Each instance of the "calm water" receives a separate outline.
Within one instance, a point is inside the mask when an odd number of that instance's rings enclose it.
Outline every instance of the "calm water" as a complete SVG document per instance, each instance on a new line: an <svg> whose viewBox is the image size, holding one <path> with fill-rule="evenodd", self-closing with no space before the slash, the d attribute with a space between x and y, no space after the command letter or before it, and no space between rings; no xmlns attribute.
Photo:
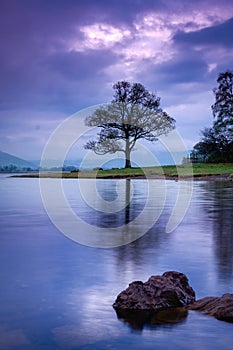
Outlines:
<svg viewBox="0 0 233 350"><path fill-rule="evenodd" d="M158 221L143 237L129 244L120 247L108 249L94 248L75 243L60 233L50 220L42 204L37 179L17 179L0 177L1 212L0 245L0 274L1 279L0 296L0 349L14 350L105 349L212 349L232 349L233 324L222 322L193 311L189 312L186 318L176 324L160 326L152 325L132 326L117 317L111 305L120 291L126 288L132 280L147 280L151 275L160 274L169 270L176 270L185 273L199 298L209 295L219 296L227 292L233 293L233 227L232 223L233 205L233 182L195 182L190 206L186 215L181 224L171 233L164 232L176 197L179 182L166 181L166 202ZM116 213L108 213L94 212L80 197L75 180L64 180L64 190L70 204L83 220L103 228L117 227L134 219L145 206L146 193L144 180L131 180L130 185L134 190L130 206ZM126 188L126 180L99 180L97 185L100 195L107 201L113 201L117 195L116 186ZM160 180L154 180L153 186L160 187ZM161 205L157 199L154 210Z"/></svg>

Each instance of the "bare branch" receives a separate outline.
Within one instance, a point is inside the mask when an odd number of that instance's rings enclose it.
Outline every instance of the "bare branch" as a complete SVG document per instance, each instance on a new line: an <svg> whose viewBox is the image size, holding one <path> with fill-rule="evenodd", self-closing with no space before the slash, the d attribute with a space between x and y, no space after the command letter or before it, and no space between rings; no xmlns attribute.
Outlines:
<svg viewBox="0 0 233 350"><path fill-rule="evenodd" d="M126 143L128 148L127 152L132 151L138 139L144 139L154 143L160 135L168 133L175 128L175 120L160 108L160 99L153 93L147 91L143 85L139 83L131 84L125 81L116 83L113 87L115 91L114 98L110 104L104 105L97 109L93 114L86 118L86 125L99 127L101 130L98 134L98 141L89 141L84 148L91 149L97 154L114 153L118 151L127 151L122 146L122 140Z"/></svg>

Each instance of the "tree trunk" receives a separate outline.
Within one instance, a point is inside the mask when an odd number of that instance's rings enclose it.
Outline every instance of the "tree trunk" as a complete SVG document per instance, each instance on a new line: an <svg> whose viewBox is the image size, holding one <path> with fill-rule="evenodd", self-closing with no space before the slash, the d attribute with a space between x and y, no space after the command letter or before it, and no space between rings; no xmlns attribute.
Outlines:
<svg viewBox="0 0 233 350"><path fill-rule="evenodd" d="M130 144L129 139L126 139L125 155L125 168L131 168L130 153Z"/></svg>

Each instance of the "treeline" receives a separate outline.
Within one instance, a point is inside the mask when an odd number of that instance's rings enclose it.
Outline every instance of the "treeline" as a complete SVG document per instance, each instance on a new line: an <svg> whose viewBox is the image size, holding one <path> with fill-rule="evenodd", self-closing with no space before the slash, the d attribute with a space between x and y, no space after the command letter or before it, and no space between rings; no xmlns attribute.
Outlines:
<svg viewBox="0 0 233 350"><path fill-rule="evenodd" d="M10 173L21 172L31 172L36 170L30 167L19 167L15 165L11 164L3 166L0 166L0 172Z"/></svg>
<svg viewBox="0 0 233 350"><path fill-rule="evenodd" d="M61 167L41 168L21 167L12 164L8 164L10 165L0 166L0 172L5 173L14 173L21 172L19 173L33 172L37 172L41 171L48 172L48 171L53 172L59 172L61 171L66 172L75 171L78 169L74 166L65 166Z"/></svg>

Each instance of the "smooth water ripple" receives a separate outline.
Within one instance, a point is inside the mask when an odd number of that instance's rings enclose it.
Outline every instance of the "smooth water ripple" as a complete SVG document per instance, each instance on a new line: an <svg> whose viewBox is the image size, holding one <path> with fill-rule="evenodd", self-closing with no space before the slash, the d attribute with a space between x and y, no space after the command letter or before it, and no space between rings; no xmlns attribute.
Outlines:
<svg viewBox="0 0 233 350"><path fill-rule="evenodd" d="M54 227L41 202L38 179L25 179L0 177L0 216L1 220L0 235L0 275L1 279L0 296L0 350L27 350L122 349L182 349L186 350L207 349L232 349L233 325L192 311L180 322L172 325L156 326L145 325L138 329L118 319L112 305L118 293L134 280L146 280L152 275L157 275L169 270L175 270L185 273L199 298L209 295L219 296L226 292L233 293L233 182L195 182L190 206L181 224L171 233L166 233L166 225L174 204L179 183L174 181L166 181L166 202L161 214L154 226L141 238L124 246L108 249L92 248L75 243L67 238ZM68 200L74 212L87 222L105 228L109 225L120 229L122 223L130 221L138 215L144 206L146 192L142 180L131 180L134 189L130 204L116 213L95 212L84 202L77 189L77 181L68 179L62 184ZM99 180L98 191L105 201L115 201L117 181ZM160 206L159 199L155 204L155 211ZM155 186L159 184L158 180L153 180ZM120 180L124 186L125 180Z"/></svg>

